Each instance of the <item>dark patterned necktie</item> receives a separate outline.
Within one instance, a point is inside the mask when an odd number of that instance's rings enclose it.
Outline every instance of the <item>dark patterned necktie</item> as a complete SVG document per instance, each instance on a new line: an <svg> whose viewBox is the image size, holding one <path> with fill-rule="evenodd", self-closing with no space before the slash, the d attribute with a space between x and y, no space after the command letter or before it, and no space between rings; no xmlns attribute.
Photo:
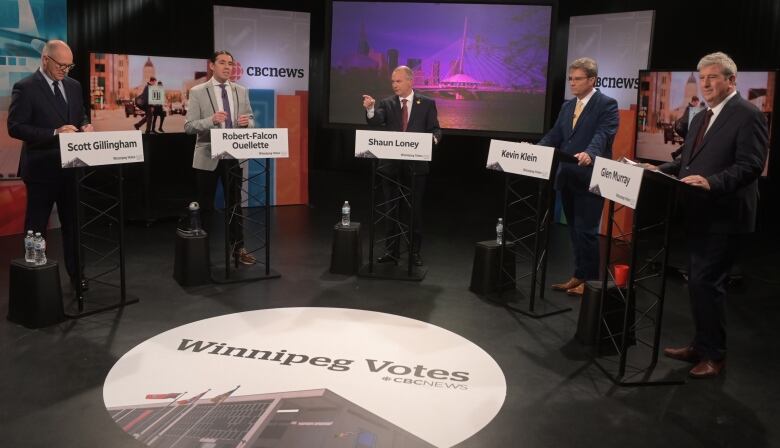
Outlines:
<svg viewBox="0 0 780 448"><path fill-rule="evenodd" d="M67 104L58 85L58 81L54 80L52 83L54 94L56 106L61 115L67 118L68 115L67 110Z"/></svg>
<svg viewBox="0 0 780 448"><path fill-rule="evenodd" d="M401 100L402 104L402 131L406 131L408 124L408 109L407 104L408 100L407 99L403 99Z"/></svg>
<svg viewBox="0 0 780 448"><path fill-rule="evenodd" d="M696 155L700 150L701 144L710 122L713 115L712 109L708 109L705 113L704 120L694 140L693 148L692 157Z"/></svg>
<svg viewBox="0 0 780 448"><path fill-rule="evenodd" d="M232 128L233 126L232 118L229 101L228 94L226 88L226 84L222 83L224 84L219 84L223 92L221 92L223 108L227 115L225 122L225 128Z"/></svg>

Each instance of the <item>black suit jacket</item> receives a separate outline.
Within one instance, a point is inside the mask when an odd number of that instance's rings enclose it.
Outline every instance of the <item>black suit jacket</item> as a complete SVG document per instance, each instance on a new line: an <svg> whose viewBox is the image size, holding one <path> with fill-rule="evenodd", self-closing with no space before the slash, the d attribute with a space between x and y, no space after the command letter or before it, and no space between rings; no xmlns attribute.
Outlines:
<svg viewBox="0 0 780 448"><path fill-rule="evenodd" d="M436 142L441 142L442 134L439 124L436 104L434 100L414 92L413 103L407 125L406 131L411 132L432 133ZM402 116L400 99L396 94L380 101L375 105L373 117L369 119L366 114L367 122L371 125L384 127L388 131L402 132ZM428 162L410 162L413 174L427 174L429 170Z"/></svg>
<svg viewBox="0 0 780 448"><path fill-rule="evenodd" d="M731 234L753 232L755 225L758 197L757 181L763 169L768 149L768 132L766 118L753 104L745 100L737 92L725 105L705 135L699 150L694 154L693 143L704 121L705 113L699 113L691 121L688 134L682 148L681 157L658 167L664 172L676 175L681 178L691 175L699 175L706 178L712 189L708 192L692 188L683 190L683 202L688 230L700 233L722 233Z"/></svg>
<svg viewBox="0 0 780 448"><path fill-rule="evenodd" d="M24 141L19 166L19 174L25 182L53 182L58 180L61 168L61 160L59 150L59 138L53 134L58 127L68 124L80 127L90 122L84 107L81 87L78 81L66 76L61 82L64 87L68 108L67 116L63 116L57 109L52 90L39 70L17 82L13 87L7 123L9 136Z"/></svg>

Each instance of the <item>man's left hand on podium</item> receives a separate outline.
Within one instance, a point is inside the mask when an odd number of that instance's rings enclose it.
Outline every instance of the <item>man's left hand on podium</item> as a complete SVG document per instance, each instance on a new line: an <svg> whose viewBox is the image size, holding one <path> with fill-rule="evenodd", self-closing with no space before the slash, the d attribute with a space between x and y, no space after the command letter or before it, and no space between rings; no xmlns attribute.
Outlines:
<svg viewBox="0 0 780 448"><path fill-rule="evenodd" d="M706 178L699 175L691 175L681 179L682 182L695 187L701 188L708 191L711 189L710 185Z"/></svg>
<svg viewBox="0 0 780 448"><path fill-rule="evenodd" d="M589 166L592 164L592 160L588 153L584 152L581 152L574 155L574 156L578 161L578 166Z"/></svg>

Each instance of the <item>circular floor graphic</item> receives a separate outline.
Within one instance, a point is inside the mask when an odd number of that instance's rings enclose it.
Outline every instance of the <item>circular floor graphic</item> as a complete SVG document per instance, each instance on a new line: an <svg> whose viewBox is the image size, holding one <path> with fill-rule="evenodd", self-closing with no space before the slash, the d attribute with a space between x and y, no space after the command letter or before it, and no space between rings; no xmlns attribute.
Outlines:
<svg viewBox="0 0 780 448"><path fill-rule="evenodd" d="M506 382L499 365L483 350L460 335L424 322L380 312L332 308L280 308L225 315L180 326L141 343L122 357L110 371L104 385L104 402L113 419L129 434L148 445L169 448L274 447L333 447L370 448L383 446L401 448L453 446L476 433L494 418L505 400Z"/></svg>

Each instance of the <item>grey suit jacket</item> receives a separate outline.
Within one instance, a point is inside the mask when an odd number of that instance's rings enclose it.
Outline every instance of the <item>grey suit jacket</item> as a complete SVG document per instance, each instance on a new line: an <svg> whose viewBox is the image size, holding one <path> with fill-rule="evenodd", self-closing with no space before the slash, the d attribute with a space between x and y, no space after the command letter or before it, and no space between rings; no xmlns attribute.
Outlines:
<svg viewBox="0 0 780 448"><path fill-rule="evenodd" d="M217 168L219 160L211 158L210 130L221 128L213 123L211 117L217 111L219 103L215 97L211 80L207 82L196 86L190 90L186 118L184 127L187 134L197 134L192 167L201 170L213 171ZM236 123L239 115L253 115L247 89L240 85L230 82L233 92L234 110L232 114L234 123ZM254 119L250 117L248 128L254 127Z"/></svg>

